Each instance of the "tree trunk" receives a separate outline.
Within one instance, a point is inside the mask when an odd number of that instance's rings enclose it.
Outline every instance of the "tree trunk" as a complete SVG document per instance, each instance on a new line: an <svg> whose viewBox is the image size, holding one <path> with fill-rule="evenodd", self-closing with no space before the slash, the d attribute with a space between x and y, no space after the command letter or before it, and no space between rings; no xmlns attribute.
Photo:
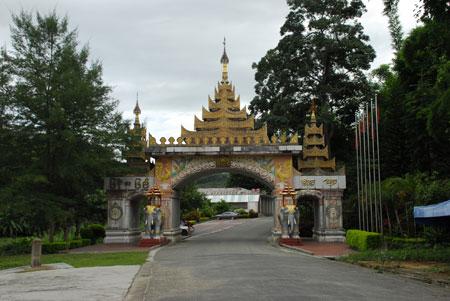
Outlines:
<svg viewBox="0 0 450 301"><path fill-rule="evenodd" d="M392 226L390 218L388 206L386 204L385 206L386 216L387 218L389 231L389 235L392 236Z"/></svg>
<svg viewBox="0 0 450 301"><path fill-rule="evenodd" d="M54 223L51 223L48 230L48 237L50 243L54 242L55 225Z"/></svg>
<svg viewBox="0 0 450 301"><path fill-rule="evenodd" d="M76 221L75 226L75 239L80 239L80 235L81 223L78 221Z"/></svg>
<svg viewBox="0 0 450 301"><path fill-rule="evenodd" d="M396 209L394 210L396 219L398 225L398 229L399 229L401 235L403 235L403 232L399 216L398 211L398 209Z"/></svg>
<svg viewBox="0 0 450 301"><path fill-rule="evenodd" d="M68 242L69 240L69 236L71 227L70 225L66 225L64 228L64 241Z"/></svg>

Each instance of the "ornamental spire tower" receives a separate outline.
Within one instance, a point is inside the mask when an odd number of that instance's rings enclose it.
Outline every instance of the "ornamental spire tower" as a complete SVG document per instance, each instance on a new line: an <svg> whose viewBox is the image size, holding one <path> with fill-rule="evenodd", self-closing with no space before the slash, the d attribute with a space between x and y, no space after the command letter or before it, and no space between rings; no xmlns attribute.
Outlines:
<svg viewBox="0 0 450 301"><path fill-rule="evenodd" d="M222 83L228 83L228 69L229 59L226 52L226 39L224 36L223 45L223 53L220 62L222 65Z"/></svg>
<svg viewBox="0 0 450 301"><path fill-rule="evenodd" d="M226 50L226 41L224 37L223 46L223 53L220 62L222 65L222 78L218 85L214 91L214 98L208 97L208 109L202 107L202 120L195 116L194 123L194 131L186 130L182 125L181 130L181 137L187 144L211 144L215 145L220 144L260 144L269 143L266 125L259 129L255 129L255 120L253 115L247 115L246 107L240 108L240 96L236 96L235 88L228 79L228 69L229 59Z"/></svg>
<svg viewBox="0 0 450 301"><path fill-rule="evenodd" d="M323 123L319 126L317 124L316 115L317 107L315 99L313 99L310 110L311 118L310 123L305 125L305 132L303 142L303 148L302 157L299 161L299 171L310 171L316 169L321 169L330 171L334 171L336 169L335 158L330 159L328 147L325 142Z"/></svg>
<svg viewBox="0 0 450 301"><path fill-rule="evenodd" d="M139 117L141 113L141 110L139 106L138 99L138 93L137 91L136 98L136 104L134 109L133 112L135 115L135 119L134 126L135 128L139 128L140 126L140 119Z"/></svg>

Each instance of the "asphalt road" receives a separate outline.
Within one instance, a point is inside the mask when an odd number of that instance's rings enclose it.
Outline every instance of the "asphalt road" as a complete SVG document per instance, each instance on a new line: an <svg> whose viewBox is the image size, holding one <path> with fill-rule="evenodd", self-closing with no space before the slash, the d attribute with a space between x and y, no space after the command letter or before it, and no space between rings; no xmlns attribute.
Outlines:
<svg viewBox="0 0 450 301"><path fill-rule="evenodd" d="M426 284L391 274L381 273L357 266L315 257L273 246L267 242L272 221L270 217L249 220L223 221L197 226L194 236L180 243L161 248L152 258L146 293L146 300L359 300L450 300L450 290Z"/></svg>

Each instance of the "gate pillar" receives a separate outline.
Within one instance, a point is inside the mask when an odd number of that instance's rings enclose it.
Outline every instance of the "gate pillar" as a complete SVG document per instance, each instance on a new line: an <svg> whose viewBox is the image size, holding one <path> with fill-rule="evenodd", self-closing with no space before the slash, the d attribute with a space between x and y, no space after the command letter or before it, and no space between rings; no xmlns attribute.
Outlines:
<svg viewBox="0 0 450 301"><path fill-rule="evenodd" d="M164 217L163 234L166 238L172 242L181 241L180 216L180 201L175 192L171 191L172 192L167 192L163 193L161 206L163 211Z"/></svg>
<svg viewBox="0 0 450 301"><path fill-rule="evenodd" d="M115 193L113 194L108 194L108 223L106 229L105 228L106 234L104 241L105 244L116 243L129 243L133 244L138 242L141 237L141 231L139 228L139 201L130 199L127 193Z"/></svg>
<svg viewBox="0 0 450 301"><path fill-rule="evenodd" d="M314 222L313 237L315 240L327 242L345 242L345 232L343 228L342 211L342 200L343 190L337 189L333 190L321 190L322 196L317 202L314 207Z"/></svg>

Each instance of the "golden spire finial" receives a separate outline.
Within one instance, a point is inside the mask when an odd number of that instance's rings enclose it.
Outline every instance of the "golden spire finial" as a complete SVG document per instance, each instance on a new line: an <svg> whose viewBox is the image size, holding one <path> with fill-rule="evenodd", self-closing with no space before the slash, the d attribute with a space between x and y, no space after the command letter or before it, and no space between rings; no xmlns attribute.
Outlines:
<svg viewBox="0 0 450 301"><path fill-rule="evenodd" d="M222 65L222 82L228 82L228 67L229 59L226 52L226 39L224 36L223 47L224 47L222 56L220 61Z"/></svg>
<svg viewBox="0 0 450 301"><path fill-rule="evenodd" d="M317 99L313 98L312 103L310 108L311 116L311 123L316 123L316 113L317 107L316 100Z"/></svg>
<svg viewBox="0 0 450 301"><path fill-rule="evenodd" d="M141 114L141 110L138 103L138 93L137 91L136 98L136 103L135 107L133 111L135 115L135 119L134 126L136 127L140 127L140 123L139 116Z"/></svg>

